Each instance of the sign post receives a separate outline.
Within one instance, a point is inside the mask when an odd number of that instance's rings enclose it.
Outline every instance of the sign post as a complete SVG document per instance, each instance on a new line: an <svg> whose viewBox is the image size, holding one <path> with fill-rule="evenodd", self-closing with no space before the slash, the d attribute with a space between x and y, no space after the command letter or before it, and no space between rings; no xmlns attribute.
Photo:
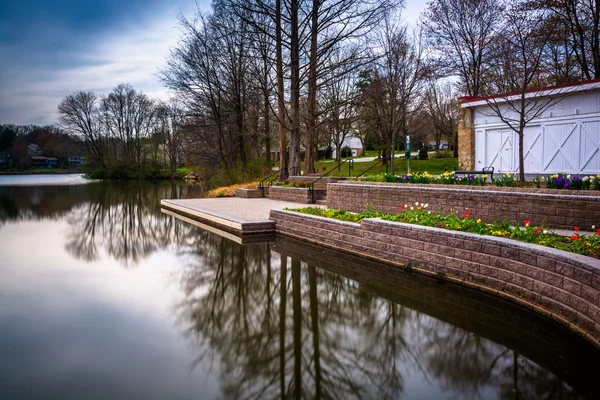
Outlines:
<svg viewBox="0 0 600 400"><path fill-rule="evenodd" d="M405 157L407 161L407 174L411 174L411 158L410 141L410 137L408 134L406 137L406 146Z"/></svg>

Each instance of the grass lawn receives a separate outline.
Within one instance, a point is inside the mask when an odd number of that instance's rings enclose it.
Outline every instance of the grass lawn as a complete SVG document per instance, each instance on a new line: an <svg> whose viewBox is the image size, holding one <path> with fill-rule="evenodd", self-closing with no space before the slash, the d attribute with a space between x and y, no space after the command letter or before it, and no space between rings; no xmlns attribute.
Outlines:
<svg viewBox="0 0 600 400"><path fill-rule="evenodd" d="M423 172L427 171L431 174L440 174L446 171L456 170L458 165L458 158L439 158L441 159L418 160L411 160L411 172ZM357 176L378 162L378 160L367 162L354 162L354 168L351 172L351 176ZM323 173L330 170L336 166L335 162L326 160L322 160L314 164L318 173ZM395 174L398 175L407 172L407 162L405 158L395 158ZM341 170L332 172L329 176L348 176L348 163L341 164ZM386 167L380 164L367 173L368 176L377 175L386 173ZM388 173L390 171L388 166Z"/></svg>

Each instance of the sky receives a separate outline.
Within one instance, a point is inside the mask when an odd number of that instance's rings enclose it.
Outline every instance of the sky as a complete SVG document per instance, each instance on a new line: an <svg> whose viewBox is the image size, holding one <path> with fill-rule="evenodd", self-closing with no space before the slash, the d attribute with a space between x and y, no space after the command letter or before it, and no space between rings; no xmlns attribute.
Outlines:
<svg viewBox="0 0 600 400"><path fill-rule="evenodd" d="M167 93L156 74L164 66L170 50L175 47L181 32L178 27L178 15L192 17L197 4L203 10L210 10L210 0L97 0L93 2L86 0L0 0L0 124L51 124L57 122L57 105L66 95L79 90L90 90L100 94L109 93L118 83L127 83L155 99L165 98ZM408 22L414 22L426 5L427 0L405 0L404 18Z"/></svg>

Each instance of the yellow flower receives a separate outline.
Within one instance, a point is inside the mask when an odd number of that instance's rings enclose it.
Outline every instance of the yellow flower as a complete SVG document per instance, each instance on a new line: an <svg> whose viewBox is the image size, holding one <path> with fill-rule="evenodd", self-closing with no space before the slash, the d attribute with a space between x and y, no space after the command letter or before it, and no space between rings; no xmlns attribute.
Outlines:
<svg viewBox="0 0 600 400"><path fill-rule="evenodd" d="M478 220L475 222L480 223L483 221L481 219L476 219Z"/></svg>

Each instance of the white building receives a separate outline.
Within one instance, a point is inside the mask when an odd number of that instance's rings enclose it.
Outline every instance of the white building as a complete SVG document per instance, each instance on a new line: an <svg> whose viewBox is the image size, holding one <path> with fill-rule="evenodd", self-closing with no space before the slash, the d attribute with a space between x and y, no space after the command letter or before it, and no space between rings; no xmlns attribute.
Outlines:
<svg viewBox="0 0 600 400"><path fill-rule="evenodd" d="M577 83L534 90L527 93L528 99L552 99L556 101L539 116L527 124L524 134L524 165L526 174L549 174L563 172L582 175L600 174L600 79ZM496 103L503 114L511 117L507 102L519 97L508 94L489 98L480 98L468 97L460 99L461 115L459 126L459 164L462 169L479 170L484 167L494 166L496 172L515 172L519 170L518 135L505 124L491 109L490 102Z"/></svg>
<svg viewBox="0 0 600 400"><path fill-rule="evenodd" d="M342 144L341 149L348 147L351 149L353 157L364 155L362 153L362 144L361 140L357 137L351 135L347 135ZM332 153L332 158L336 159L336 150L335 143L332 143L333 152Z"/></svg>

